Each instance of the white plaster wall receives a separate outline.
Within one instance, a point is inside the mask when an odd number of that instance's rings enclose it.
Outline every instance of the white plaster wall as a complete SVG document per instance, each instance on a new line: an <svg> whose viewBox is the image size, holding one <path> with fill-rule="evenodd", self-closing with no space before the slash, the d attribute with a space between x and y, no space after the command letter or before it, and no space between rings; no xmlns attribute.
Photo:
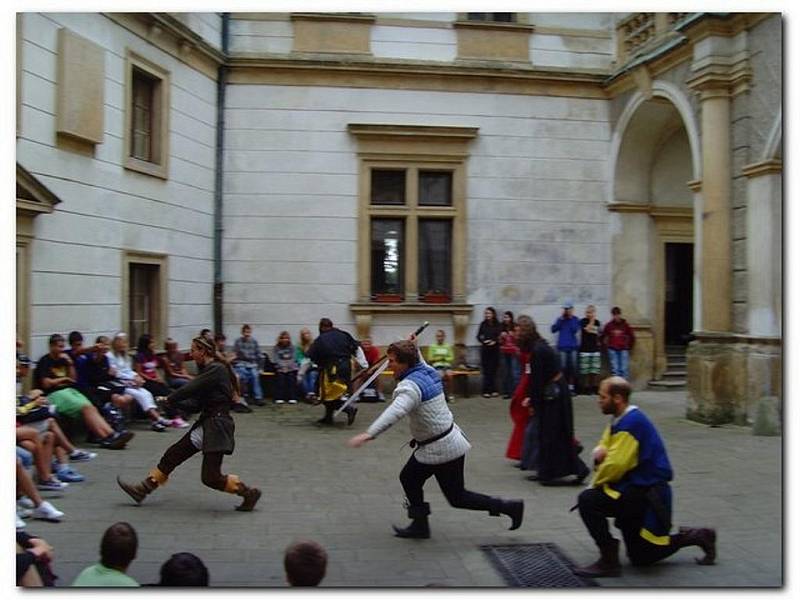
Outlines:
<svg viewBox="0 0 800 600"><path fill-rule="evenodd" d="M202 37L211 45L215 48L221 50L222 18L221 13L182 12L180 13L168 13L172 16L183 23L193 31Z"/></svg>
<svg viewBox="0 0 800 600"><path fill-rule="evenodd" d="M650 216L645 214L612 213L612 246L614 270L612 285L612 303L620 306L626 319L633 322L651 321L655 312L655 287L653 261L655 232Z"/></svg>
<svg viewBox="0 0 800 600"><path fill-rule="evenodd" d="M581 35L577 32L563 33L540 33L534 32L530 37L530 53L532 65L539 67L557 67L567 69L594 69L609 70L614 59L614 50L611 35L600 37L593 35Z"/></svg>
<svg viewBox="0 0 800 600"><path fill-rule="evenodd" d="M603 101L566 98L392 90L249 85L229 87L226 110L224 275L226 336L235 336L242 322L252 323L258 340L273 340L282 328L295 334L303 326L315 327L319 317L328 316L347 329L356 330L347 304L356 301L357 193L357 144L347 131L347 123L389 123L479 127L478 137L469 147L467 198L468 214L467 301L477 304L468 335L471 344L485 304L528 314L548 325L566 297L581 306L591 302L607 313L609 270L608 216L604 205L609 133L607 106ZM375 316L373 328L375 342L382 345L407 332L426 317L451 333L449 317Z"/></svg>
<svg viewBox="0 0 800 600"><path fill-rule="evenodd" d="M229 49L231 53L252 53L287 54L291 52L293 44L293 29L292 24L288 17L275 15L274 17L266 15L265 20L253 20L237 18L235 12L231 17L229 23Z"/></svg>
<svg viewBox="0 0 800 600"><path fill-rule="evenodd" d="M685 183L693 179L691 159L691 151L685 129L681 128L677 131L659 148L655 152L650 184L651 188L650 195L651 203L662 206L677 206L692 207L693 193Z"/></svg>
<svg viewBox="0 0 800 600"><path fill-rule="evenodd" d="M375 25L371 29L371 51L376 58L384 58L439 61L452 61L456 59L457 53L457 39L455 30L451 28L417 27L410 27L383 25Z"/></svg>
<svg viewBox="0 0 800 600"><path fill-rule="evenodd" d="M584 29L598 31L610 31L614 26L617 16L613 13L585 12L565 12L561 13L553 12L545 12L541 13L528 13L529 23L539 27Z"/></svg>
<svg viewBox="0 0 800 600"><path fill-rule="evenodd" d="M126 327L121 314L122 260L123 250L161 253L168 256L168 334L185 346L200 328L212 323L213 265L212 261L215 83L98 14L62 13L26 13L23 20L21 136L16 141L17 161L61 199L54 213L35 218L35 239L31 248L31 355L38 356L46 352L46 338L52 333L78 329L89 339ZM105 48L105 137L90 156L62 149L56 145L55 122L57 30L64 26ZM169 177L166 181L123 169L124 67L127 46L171 72L171 103Z"/></svg>

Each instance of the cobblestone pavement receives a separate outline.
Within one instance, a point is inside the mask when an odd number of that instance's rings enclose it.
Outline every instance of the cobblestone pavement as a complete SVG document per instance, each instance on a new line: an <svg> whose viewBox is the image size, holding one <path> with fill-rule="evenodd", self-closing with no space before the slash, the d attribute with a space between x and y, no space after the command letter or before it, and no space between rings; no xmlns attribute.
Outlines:
<svg viewBox="0 0 800 600"><path fill-rule="evenodd" d="M431 509L431 540L403 540L392 536L390 523L406 523L397 475L408 456L408 426L404 421L361 449L349 449L343 444L349 436L364 429L386 404L361 404L356 425L319 429L314 423L323 409L302 404L256 408L254 414L236 415L237 443L235 455L225 458L224 471L239 474L246 483L260 486L265 493L255 513L240 513L232 510L240 499L202 486L199 455L175 471L168 485L158 490L137 508L116 487L115 475L140 480L181 432L154 433L134 424L137 436L125 451L101 451L94 461L76 465L88 481L70 486L63 496L52 500L67 516L59 525L29 520L27 531L43 536L55 547L60 585L68 585L83 567L97 560L100 537L109 523L128 520L139 533L140 553L128 572L141 583L156 582L160 565L174 552L189 551L201 557L209 568L213 586L285 586L281 559L286 546L298 538L313 538L325 546L330 556L325 586L505 586L504 582L479 550L479 544L554 542L578 565L593 561L597 553L576 512L568 512L579 488L545 488L529 481L503 457L510 429L507 400L475 397L455 400L451 409L474 445L467 458L466 481L468 489L526 500L525 520L520 530L508 531L508 518L449 508L433 479L425 486ZM718 530L718 565L705 567L694 564L699 549L686 548L654 568L634 568L625 562L623 578L600 580L601 585L632 587L778 586L782 584L782 521L781 438L753 437L748 429L731 426L712 428L684 420L684 392L639 392L633 400L653 418L665 439L674 469L674 524L713 526ZM606 423L592 397L580 396L574 399L577 434L589 451Z"/></svg>

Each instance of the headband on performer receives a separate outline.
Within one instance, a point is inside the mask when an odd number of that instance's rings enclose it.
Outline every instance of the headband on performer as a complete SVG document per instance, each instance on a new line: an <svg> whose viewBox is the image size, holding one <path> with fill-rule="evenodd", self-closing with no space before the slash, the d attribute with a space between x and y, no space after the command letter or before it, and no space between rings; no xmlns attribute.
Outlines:
<svg viewBox="0 0 800 600"><path fill-rule="evenodd" d="M213 356L216 350L216 349L206 338L200 336L193 338L192 343L195 344L195 343L202 347L206 350Z"/></svg>

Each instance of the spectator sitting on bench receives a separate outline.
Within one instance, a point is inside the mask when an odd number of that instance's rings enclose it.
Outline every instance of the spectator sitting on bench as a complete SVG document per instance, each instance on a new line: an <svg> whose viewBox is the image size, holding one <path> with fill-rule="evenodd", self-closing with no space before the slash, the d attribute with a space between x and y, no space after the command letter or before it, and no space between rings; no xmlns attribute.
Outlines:
<svg viewBox="0 0 800 600"><path fill-rule="evenodd" d="M90 432L100 439L100 446L111 449L121 449L133 436L132 432L117 432L105 421L92 403L75 388L76 376L72 361L64 351L65 345L64 337L59 334L52 334L49 340L50 351L39 360L34 375L35 387L41 389L47 394L48 400L60 414L73 419L81 418Z"/></svg>
<svg viewBox="0 0 800 600"><path fill-rule="evenodd" d="M274 404L281 404L287 402L290 404L297 404L296 382L299 366L295 359L295 349L291 342L291 339L288 331L283 331L278 336L277 343L273 349L276 382L275 383Z"/></svg>
<svg viewBox="0 0 800 600"><path fill-rule="evenodd" d="M186 369L184 364L185 354L179 351L177 342L171 338L166 338L164 345L165 352L161 361L161 366L165 372L166 382L171 388L178 389L193 379L193 377Z"/></svg>
<svg viewBox="0 0 800 600"><path fill-rule="evenodd" d="M264 398L260 380L260 363L262 354L257 341L252 335L252 330L249 324L244 324L241 329L242 336L234 342L234 349L236 356L234 363L234 369L240 380L250 392L254 403L258 406L264 406Z"/></svg>
<svg viewBox="0 0 800 600"><path fill-rule="evenodd" d="M435 335L436 343L428 346L426 354L426 362L437 370L442 378L447 400L449 402L454 399L452 392L452 370L455 359L453 346L445 341L446 335L443 329L438 329Z"/></svg>

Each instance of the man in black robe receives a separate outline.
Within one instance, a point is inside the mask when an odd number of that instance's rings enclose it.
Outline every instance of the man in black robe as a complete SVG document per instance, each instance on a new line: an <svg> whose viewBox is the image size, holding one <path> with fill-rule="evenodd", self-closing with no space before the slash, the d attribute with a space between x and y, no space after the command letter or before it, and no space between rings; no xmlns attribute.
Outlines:
<svg viewBox="0 0 800 600"><path fill-rule="evenodd" d="M329 425L333 423L333 415L336 409L340 407L347 398L350 392L351 366L351 358L355 357L362 368L367 368L368 364L359 343L348 333L334 327L332 321L328 318L321 318L319 325L319 336L314 340L307 353L308 358L319 366L321 376L319 378L319 397L325 408L325 416L318 421L319 424ZM347 424L351 425L354 421L357 409L350 405L345 411L348 419Z"/></svg>

